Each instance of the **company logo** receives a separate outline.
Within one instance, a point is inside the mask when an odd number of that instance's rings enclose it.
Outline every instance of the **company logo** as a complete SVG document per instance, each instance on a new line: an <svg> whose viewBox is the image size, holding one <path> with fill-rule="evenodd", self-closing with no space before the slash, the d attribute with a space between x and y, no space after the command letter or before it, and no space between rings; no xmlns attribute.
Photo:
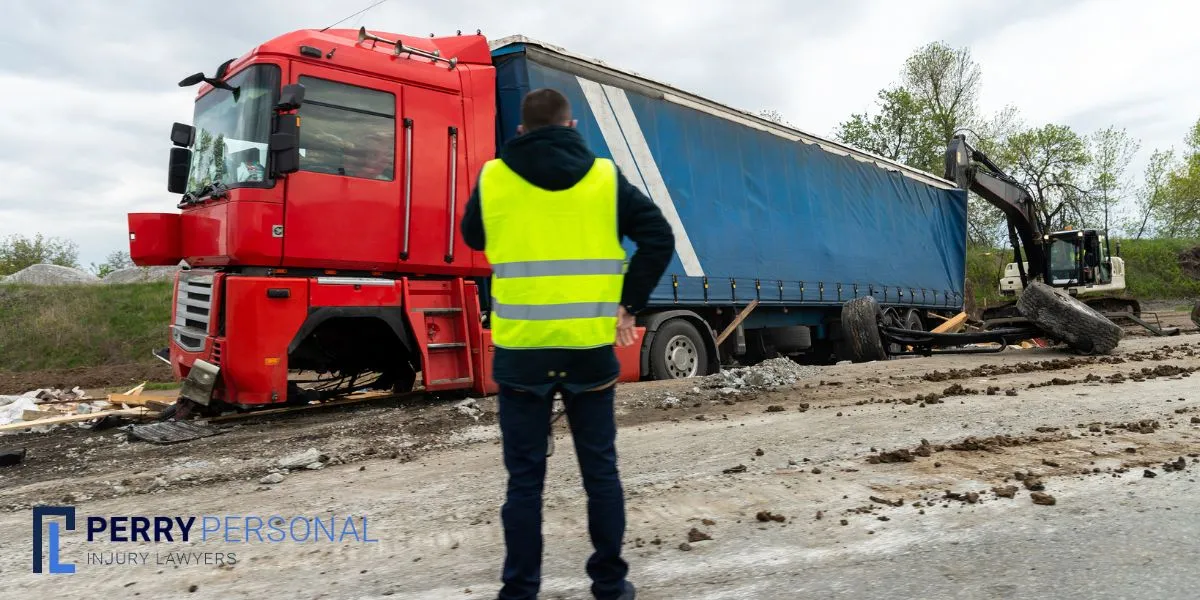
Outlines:
<svg viewBox="0 0 1200 600"><path fill-rule="evenodd" d="M71 506L39 506L32 509L33 537L32 568L34 573L71 574L76 572L76 563L63 561L60 553L63 525L68 532L76 530L76 521L86 522L86 537L80 531L81 542L86 542L82 556L75 559L88 567L144 565L175 566L215 566L236 564L240 560L235 551L207 552L159 550L161 544L189 544L193 542L217 542L230 545L293 543L378 543L368 532L368 520L366 515L298 515L288 518L283 516L231 515L150 516L142 515L104 516L80 516ZM143 551L124 545L130 543L153 544L151 551Z"/></svg>
<svg viewBox="0 0 1200 600"><path fill-rule="evenodd" d="M39 506L33 508L33 552L32 565L34 573L43 573L43 523L47 517L64 517L66 530L72 532L75 528L75 507L53 506ZM52 520L45 523L47 532L48 560L48 569L51 574L75 574L75 565L71 563L62 563L59 556L60 542L60 524L56 521Z"/></svg>

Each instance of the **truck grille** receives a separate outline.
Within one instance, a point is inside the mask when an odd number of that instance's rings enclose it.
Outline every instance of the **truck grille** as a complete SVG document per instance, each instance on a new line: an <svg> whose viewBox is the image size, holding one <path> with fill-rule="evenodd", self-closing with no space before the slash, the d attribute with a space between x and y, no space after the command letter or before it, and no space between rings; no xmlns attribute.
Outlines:
<svg viewBox="0 0 1200 600"><path fill-rule="evenodd" d="M211 318L213 298L213 275L181 274L176 301L174 325L172 329L175 342L185 349L193 352L203 350Z"/></svg>

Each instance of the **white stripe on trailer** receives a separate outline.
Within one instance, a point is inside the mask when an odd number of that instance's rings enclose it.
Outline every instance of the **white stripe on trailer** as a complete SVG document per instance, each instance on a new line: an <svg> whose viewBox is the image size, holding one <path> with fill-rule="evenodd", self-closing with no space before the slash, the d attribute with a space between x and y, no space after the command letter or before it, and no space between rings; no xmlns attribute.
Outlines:
<svg viewBox="0 0 1200 600"><path fill-rule="evenodd" d="M674 232L676 252L687 276L699 277L704 275L698 256L684 226L626 95L621 89L577 77L579 83L598 124L615 162L630 182L646 194L660 209Z"/></svg>

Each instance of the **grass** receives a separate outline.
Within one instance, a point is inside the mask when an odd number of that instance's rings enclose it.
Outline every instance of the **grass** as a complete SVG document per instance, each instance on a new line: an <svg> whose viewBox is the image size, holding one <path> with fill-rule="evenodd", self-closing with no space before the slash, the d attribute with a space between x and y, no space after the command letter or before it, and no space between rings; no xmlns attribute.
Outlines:
<svg viewBox="0 0 1200 600"><path fill-rule="evenodd" d="M20 371L154 361L149 350L167 345L172 285L167 282L116 285L39 286L11 285L0 286L0 370Z"/></svg>
<svg viewBox="0 0 1200 600"><path fill-rule="evenodd" d="M1181 272L1178 263L1179 253L1200 243L1196 240L1176 239L1147 239L1143 240L1124 240L1121 244L1121 257L1126 262L1127 295L1142 300L1165 300L1188 299L1200 297L1200 280L1190 279ZM998 292L999 279L1005 264L1012 261L1012 251L1005 249L996 250L977 248L970 248L967 257L967 277L978 306L988 306L1004 301Z"/></svg>

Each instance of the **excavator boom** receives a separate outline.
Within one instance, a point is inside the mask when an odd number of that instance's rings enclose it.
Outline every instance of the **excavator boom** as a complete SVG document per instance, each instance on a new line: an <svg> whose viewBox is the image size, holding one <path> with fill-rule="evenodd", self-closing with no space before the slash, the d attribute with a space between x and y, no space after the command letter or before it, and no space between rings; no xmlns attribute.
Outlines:
<svg viewBox="0 0 1200 600"><path fill-rule="evenodd" d="M955 182L960 187L976 194L1003 212L1008 222L1011 241L1014 247L1015 262L1021 270L1022 284L1043 279L1046 271L1046 256L1043 244L1044 227L1040 223L1034 201L1026 191L985 155L968 144L964 135L960 134L952 138L947 148L945 159L945 178ZM1022 262L1028 262L1027 273Z"/></svg>

